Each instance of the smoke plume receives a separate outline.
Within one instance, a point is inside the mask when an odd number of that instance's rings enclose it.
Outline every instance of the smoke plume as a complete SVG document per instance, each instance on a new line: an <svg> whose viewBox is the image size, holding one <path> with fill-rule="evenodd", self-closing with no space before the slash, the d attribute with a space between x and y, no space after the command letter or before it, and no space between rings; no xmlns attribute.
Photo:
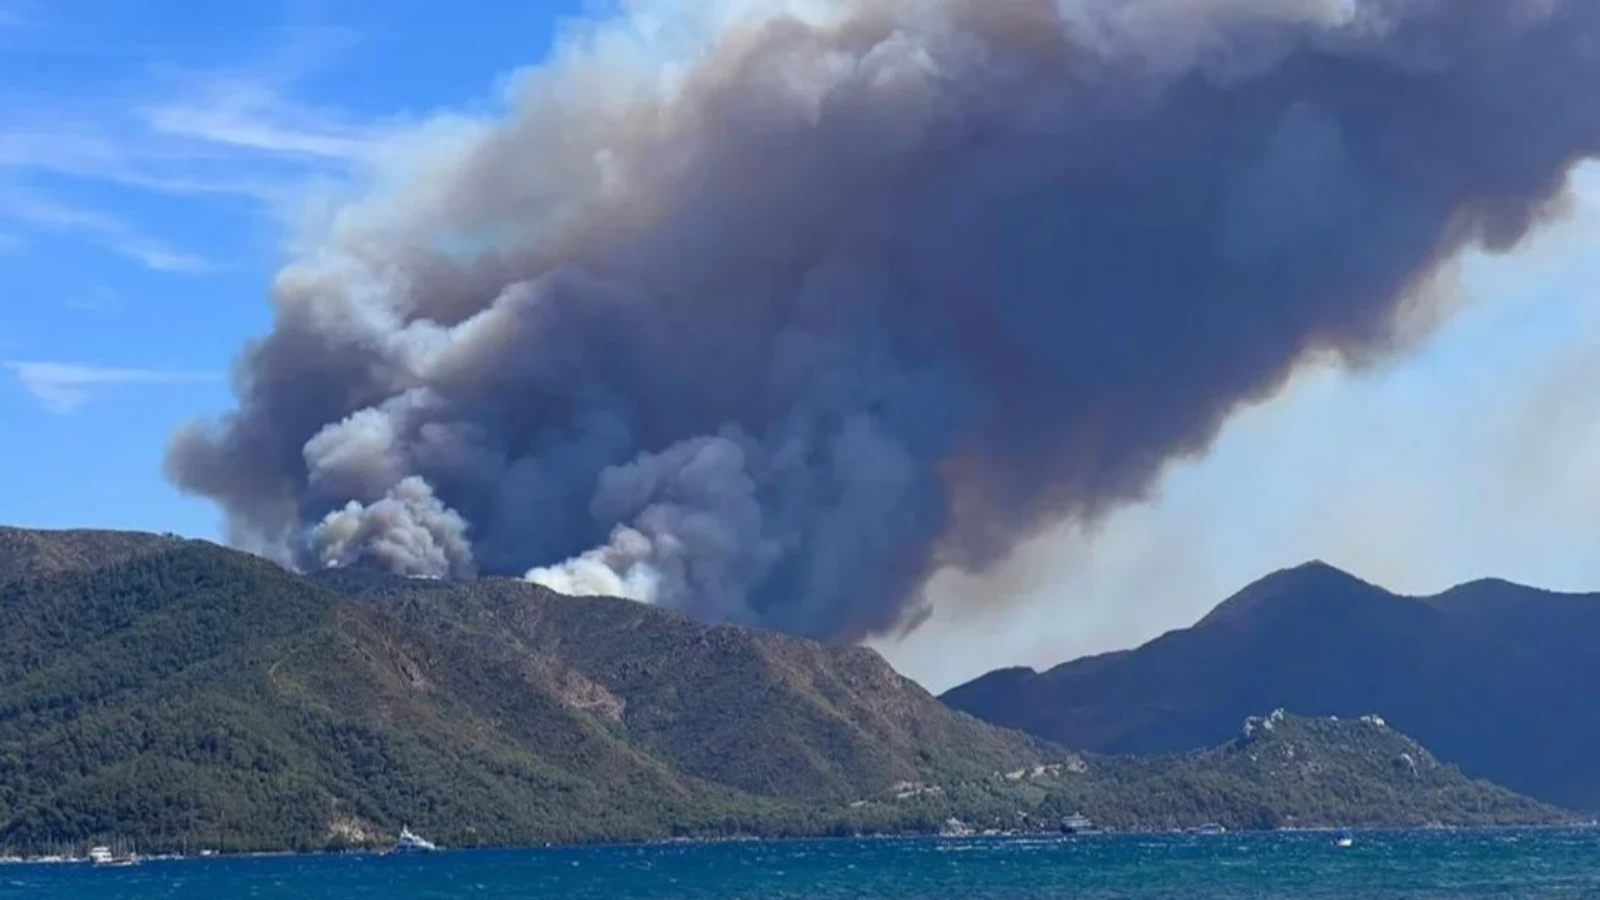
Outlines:
<svg viewBox="0 0 1600 900"><path fill-rule="evenodd" d="M1204 451L1232 409L1269 394L1311 356L1364 362L1394 351L1442 311L1424 284L1463 247L1510 248L1559 203L1570 167L1600 148L1600 0L777 0L710 7L696 16L649 4L569 38L549 64L520 75L500 118L439 120L388 152L369 195L351 204L275 280L275 328L239 361L237 411L176 435L168 462L175 483L222 505L235 542L303 567L368 564L416 575L525 574L564 591L630 595L702 616L846 641L914 626L924 612L919 587L941 566L981 572L1046 523L1094 518L1146 495L1168 460Z"/></svg>

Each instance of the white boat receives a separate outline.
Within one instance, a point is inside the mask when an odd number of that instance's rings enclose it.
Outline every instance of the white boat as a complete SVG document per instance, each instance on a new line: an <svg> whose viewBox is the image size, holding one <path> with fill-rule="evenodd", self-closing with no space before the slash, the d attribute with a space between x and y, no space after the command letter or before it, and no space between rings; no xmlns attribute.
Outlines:
<svg viewBox="0 0 1600 900"><path fill-rule="evenodd" d="M956 818L950 818L941 828L939 836L949 838L962 838L972 836L975 832L970 826Z"/></svg>
<svg viewBox="0 0 1600 900"><path fill-rule="evenodd" d="M389 852L394 853L432 852L440 849L437 845L413 832L407 827L403 827L398 840Z"/></svg>
<svg viewBox="0 0 1600 900"><path fill-rule="evenodd" d="M1216 823L1206 823L1190 829L1191 833L1202 835L1218 835L1225 834L1227 829L1223 825Z"/></svg>
<svg viewBox="0 0 1600 900"><path fill-rule="evenodd" d="M1333 843L1336 847L1345 848L1353 846L1353 834L1347 829L1340 829L1335 834Z"/></svg>
<svg viewBox="0 0 1600 900"><path fill-rule="evenodd" d="M1063 818L1060 829L1063 834L1072 835L1097 834L1101 833L1101 829L1088 818L1078 813Z"/></svg>
<svg viewBox="0 0 1600 900"><path fill-rule="evenodd" d="M88 856L90 862L96 866L130 866L138 864L137 857L130 853L118 855L109 847L101 845L90 848Z"/></svg>

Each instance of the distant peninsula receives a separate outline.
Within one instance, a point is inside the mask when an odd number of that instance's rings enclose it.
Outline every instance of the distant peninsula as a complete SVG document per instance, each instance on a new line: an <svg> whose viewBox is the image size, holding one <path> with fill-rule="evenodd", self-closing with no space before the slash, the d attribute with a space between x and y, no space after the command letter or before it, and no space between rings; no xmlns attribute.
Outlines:
<svg viewBox="0 0 1600 900"><path fill-rule="evenodd" d="M1305 715L1351 717L1374 712L1467 772L1552 804L1592 814L1600 808L1600 709L1580 687L1600 679L1600 594L1563 594L1496 580L1473 581L1432 596L1401 596L1323 563L1313 562L1267 575L1223 602L1192 627L1172 631L1133 650L1084 657L1044 672L1005 668L945 693L944 702L1002 727L1016 728L1065 745L1106 753L1181 753L1213 745L1235 733L1241 717L1281 706Z"/></svg>

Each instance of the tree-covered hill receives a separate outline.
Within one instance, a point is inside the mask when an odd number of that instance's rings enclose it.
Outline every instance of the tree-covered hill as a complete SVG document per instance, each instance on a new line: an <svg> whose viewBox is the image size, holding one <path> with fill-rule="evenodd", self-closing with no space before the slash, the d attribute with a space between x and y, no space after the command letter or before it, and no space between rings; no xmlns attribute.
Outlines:
<svg viewBox="0 0 1600 900"><path fill-rule="evenodd" d="M1052 741L1104 753L1170 753L1203 748L1227 739L1244 716L1282 707L1306 715L1354 717L1375 712L1475 777L1487 778L1539 799L1586 812L1600 811L1600 709L1580 687L1600 680L1600 594L1562 594L1491 580L1472 582L1431 597L1400 596L1324 564L1312 563L1272 574L1239 591L1192 627L1167 633L1133 650L1084 658L1043 672L1006 668L945 693L944 702L1003 727L1017 728Z"/></svg>
<svg viewBox="0 0 1600 900"><path fill-rule="evenodd" d="M201 542L105 533L9 532L0 580L0 848L19 852L93 840L129 840L144 848L302 849L382 843L406 823L450 845L641 839L680 835L809 834L934 830L952 816L995 827L1050 827L1055 817L1079 807L1112 824L1161 826L1210 819L1241 825L1293 822L1548 821L1561 814L1461 776L1412 751L1425 777L1402 777L1387 746L1331 741L1309 724L1294 753L1323 754L1320 770L1268 770L1237 746L1183 758L1139 760L1081 756L947 709L869 650L833 647L748 629L706 626L651 606L605 598L573 599L515 581L417 582L352 572L296 577L263 560Z"/></svg>
<svg viewBox="0 0 1600 900"><path fill-rule="evenodd" d="M1170 757L1096 757L1101 777L1077 792L1067 791L1050 802L1080 806L1096 820L1118 827L1190 827L1207 822L1248 829L1342 825L1350 827L1472 825L1560 821L1569 817L1503 788L1464 777L1456 767L1442 763L1417 742L1394 730L1377 715L1351 719L1298 717L1279 712L1246 719L1238 737L1214 748Z"/></svg>

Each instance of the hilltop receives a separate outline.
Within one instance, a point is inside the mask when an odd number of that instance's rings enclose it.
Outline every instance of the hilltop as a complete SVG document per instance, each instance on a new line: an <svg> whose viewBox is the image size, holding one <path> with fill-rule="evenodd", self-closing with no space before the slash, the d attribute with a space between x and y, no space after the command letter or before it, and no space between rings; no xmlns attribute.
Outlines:
<svg viewBox="0 0 1600 900"><path fill-rule="evenodd" d="M32 578L99 568L172 549L179 541L176 537L134 532L89 530L40 531L0 526L0 583L25 578Z"/></svg>
<svg viewBox="0 0 1600 900"><path fill-rule="evenodd" d="M1558 805L1582 810L1600 810L1600 760L1590 751L1600 740L1600 711L1578 687L1600 678L1600 595L1564 595L1497 581L1473 582L1431 597L1399 596L1320 562L1271 574L1225 601L1191 628L1174 631L1133 650L1080 659L1041 673L1022 668L997 671L948 692L941 698L952 707L1065 744L1108 753L1171 753L1205 747L1227 738L1246 714L1282 707L1307 715L1352 717L1374 712L1466 771Z"/></svg>
<svg viewBox="0 0 1600 900"><path fill-rule="evenodd" d="M1156 759L1126 756L1102 758L1109 790L1086 792L1081 805L1097 820L1121 827L1186 827L1215 821L1235 829L1330 826L1373 827L1498 824L1516 821L1557 821L1569 818L1507 790L1471 780L1374 714L1352 719L1295 717L1279 710L1265 716L1246 717L1235 737L1213 748ZM1140 791L1118 791L1115 786L1130 782L1140 785Z"/></svg>
<svg viewBox="0 0 1600 900"><path fill-rule="evenodd" d="M1323 753L1337 782L1248 769L1234 744L1199 754L1144 761L1079 754L947 708L868 649L834 647L746 628L705 625L655 607L611 598L567 598L518 581L420 582L354 571L299 577L252 556L195 541L108 534L102 565L94 533L11 533L6 546L27 546L0 574L0 607L8 626L0 636L0 848L120 837L150 848L196 845L234 849L319 848L382 843L406 823L450 845L568 842L746 834L803 835L933 831L951 816L1000 828L1048 828L1069 806L1131 828L1214 819L1240 825L1293 821L1544 822L1563 814L1437 765L1421 780L1366 764L1423 752L1308 735L1296 753Z"/></svg>

